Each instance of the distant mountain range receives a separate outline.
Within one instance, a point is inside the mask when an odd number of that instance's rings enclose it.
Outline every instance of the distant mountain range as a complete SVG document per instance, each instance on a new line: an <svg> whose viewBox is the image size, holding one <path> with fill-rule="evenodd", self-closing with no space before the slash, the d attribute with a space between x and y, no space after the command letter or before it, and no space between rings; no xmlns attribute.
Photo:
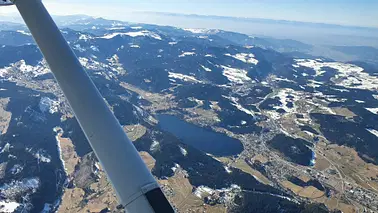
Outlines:
<svg viewBox="0 0 378 213"><path fill-rule="evenodd" d="M277 24L294 25L298 25L314 27L338 28L346 29L351 29L351 28L355 29L374 30L378 30L377 28L371 27L365 27L348 25L330 24L323 23L305 22L298 21L280 20L269 19L261 18L239 17L226 16L212 15L208 15L188 14L176 13L160 12L144 11L141 13L143 13L168 16L177 17L182 17L203 18L213 19L224 20L229 20L236 21L251 22L262 23Z"/></svg>
<svg viewBox="0 0 378 213"><path fill-rule="evenodd" d="M215 35L223 38L228 42L230 41L235 44L240 45L251 45L261 47L267 49L273 49L280 52L290 53L294 56L312 55L315 57L327 57L335 60L348 61L355 61L357 60L375 64L378 63L377 54L378 49L371 46L352 46L346 45L342 46L324 45L321 46L308 44L292 39L280 39L264 36L251 36L244 34L235 32L220 30L212 30L198 29L196 33L199 34L206 34ZM132 23L118 21L114 21L101 18L96 18L85 15L72 15L68 16L53 16L54 19L61 28L68 27L72 29L80 30L89 23L94 23L100 26L105 26L110 23L114 25L128 25ZM170 13L166 13L146 12L153 14L171 16L196 17L214 19L221 19L257 22L266 23L277 23L291 25L308 25L333 28L335 27L358 30L362 29L375 31L377 29L362 27L355 27L335 25L286 21L265 19L245 18L214 16L189 15ZM22 20L18 18L7 18L10 20L17 21L20 23L0 21L0 30L6 31L9 30L25 29L22 24ZM1 41L5 44L12 44L11 41ZM17 40L20 35L16 35L12 40ZM29 42L26 38L23 42Z"/></svg>

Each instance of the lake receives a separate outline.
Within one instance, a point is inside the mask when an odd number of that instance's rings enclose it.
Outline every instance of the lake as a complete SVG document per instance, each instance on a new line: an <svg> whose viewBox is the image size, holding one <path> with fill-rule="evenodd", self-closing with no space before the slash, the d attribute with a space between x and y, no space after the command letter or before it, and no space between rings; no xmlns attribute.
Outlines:
<svg viewBox="0 0 378 213"><path fill-rule="evenodd" d="M184 121L172 115L162 114L157 116L159 123L159 127L163 130L169 132L174 135L178 138L182 140L182 142L204 152L217 156L227 156L236 155L242 152L243 148L242 143L238 140L227 136L227 135L194 125Z"/></svg>

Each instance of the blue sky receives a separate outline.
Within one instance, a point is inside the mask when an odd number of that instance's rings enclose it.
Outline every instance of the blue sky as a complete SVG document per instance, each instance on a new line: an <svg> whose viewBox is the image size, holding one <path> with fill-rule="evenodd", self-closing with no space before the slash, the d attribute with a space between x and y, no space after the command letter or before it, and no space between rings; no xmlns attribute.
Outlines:
<svg viewBox="0 0 378 213"><path fill-rule="evenodd" d="M44 0L44 2L52 14L64 15L67 14L85 14L123 20L132 19L131 12L140 11L169 12L190 14L213 15L247 17L312 22L360 26L369 26L378 27L378 0L109 0L105 1L95 0ZM0 14L4 12L15 12L11 9L1 9Z"/></svg>

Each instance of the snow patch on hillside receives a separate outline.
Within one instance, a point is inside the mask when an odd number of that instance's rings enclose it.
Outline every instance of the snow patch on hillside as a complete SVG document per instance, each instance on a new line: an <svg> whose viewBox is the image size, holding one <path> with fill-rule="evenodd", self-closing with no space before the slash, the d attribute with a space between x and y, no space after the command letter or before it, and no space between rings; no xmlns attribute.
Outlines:
<svg viewBox="0 0 378 213"><path fill-rule="evenodd" d="M246 113L247 114L251 115L252 116L256 115L255 114L254 112L245 108L240 104L236 101L235 100L231 100L234 102L232 103L231 104L237 108L239 110Z"/></svg>
<svg viewBox="0 0 378 213"><path fill-rule="evenodd" d="M27 65L25 61L23 60L22 60L17 63L14 64L19 68L19 70L22 72L32 72L34 69L34 67L30 65Z"/></svg>
<svg viewBox="0 0 378 213"><path fill-rule="evenodd" d="M230 167L226 166L224 166L225 171L230 174L231 172L232 174L232 169L231 171Z"/></svg>
<svg viewBox="0 0 378 213"><path fill-rule="evenodd" d="M37 152L33 151L31 152L34 156L37 160L38 158L38 164L39 162L50 163L51 161L51 157L45 150L41 149L40 148Z"/></svg>
<svg viewBox="0 0 378 213"><path fill-rule="evenodd" d="M39 104L39 109L40 107L41 112L45 113L46 112L50 112L48 113L53 114L59 111L60 102L58 101L53 100L48 97L42 97Z"/></svg>
<svg viewBox="0 0 378 213"><path fill-rule="evenodd" d="M19 173L23 170L23 167L19 164L15 164L10 170L11 174L14 175L18 174Z"/></svg>
<svg viewBox="0 0 378 213"><path fill-rule="evenodd" d="M199 197L197 198L202 198L203 195L207 194L211 194L215 191L209 187L205 186L199 186L199 188L198 186L194 192L193 192L195 196Z"/></svg>
<svg viewBox="0 0 378 213"><path fill-rule="evenodd" d="M192 101L196 102L199 106L203 106L204 105L204 101L202 100L197 99L193 97L188 97L187 99L191 101Z"/></svg>
<svg viewBox="0 0 378 213"><path fill-rule="evenodd" d="M327 71L321 69L324 67L330 67L337 70L342 73L361 72L363 71L363 68L357 66L352 64L348 64L337 62L324 62L320 60L306 59L295 59L295 60L297 63L297 65L314 69L316 72L316 76L321 75Z"/></svg>
<svg viewBox="0 0 378 213"><path fill-rule="evenodd" d="M0 68L0 77L3 78L7 75L5 74L8 74L8 72L10 68L11 67L7 67L3 68Z"/></svg>
<svg viewBox="0 0 378 213"><path fill-rule="evenodd" d="M373 90L378 90L378 77L369 75L368 73L364 72L363 73L364 69L360 67L353 64L350 64L338 62L324 62L318 59L317 60L307 59L295 59L297 65L314 69L316 72L315 76L322 76L326 71L322 68L329 67L337 70L339 72L331 79L336 85L341 86L348 88L364 89Z"/></svg>
<svg viewBox="0 0 378 213"><path fill-rule="evenodd" d="M374 114L378 115L378 108L364 108Z"/></svg>
<svg viewBox="0 0 378 213"><path fill-rule="evenodd" d="M190 32L194 34L215 34L219 32L219 30L206 29L196 28L184 28L183 30Z"/></svg>
<svg viewBox="0 0 378 213"><path fill-rule="evenodd" d="M180 151L182 154L182 155L187 156L188 153L186 149L180 146L179 145Z"/></svg>
<svg viewBox="0 0 378 213"><path fill-rule="evenodd" d="M214 101L210 101L210 108L216 111L221 111L222 110L221 107L219 107L218 103L220 102Z"/></svg>
<svg viewBox="0 0 378 213"><path fill-rule="evenodd" d="M169 78L173 78L182 80L186 82L190 82L201 83L201 81L197 80L195 77L186 75L179 73L168 72L169 75L168 76Z"/></svg>
<svg viewBox="0 0 378 213"><path fill-rule="evenodd" d="M109 28L106 28L106 30L122 30L127 28L124 27L113 27Z"/></svg>
<svg viewBox="0 0 378 213"><path fill-rule="evenodd" d="M223 68L223 75L228 78L229 81L233 83L242 84L248 81L249 81L253 80L247 76L247 71L240 69L228 67L222 65L221 67Z"/></svg>
<svg viewBox="0 0 378 213"><path fill-rule="evenodd" d="M281 117L280 113L279 113L275 111L266 111L266 115L267 113L269 117L274 120L279 120Z"/></svg>
<svg viewBox="0 0 378 213"><path fill-rule="evenodd" d="M23 35L32 36L32 34L24 31L25 30L17 30L17 32L23 34Z"/></svg>
<svg viewBox="0 0 378 213"><path fill-rule="evenodd" d="M20 205L20 204L16 202L12 202L0 201L0 212L7 213L12 213L16 211L16 210Z"/></svg>
<svg viewBox="0 0 378 213"><path fill-rule="evenodd" d="M178 164L176 163L173 165L175 166L170 169L174 172L176 172L176 170L181 168L182 167Z"/></svg>
<svg viewBox="0 0 378 213"><path fill-rule="evenodd" d="M79 44L75 44L73 47L73 49L75 49L80 52L84 52L87 50Z"/></svg>
<svg viewBox="0 0 378 213"><path fill-rule="evenodd" d="M378 131L374 129L367 129L369 132L377 137L378 137Z"/></svg>
<svg viewBox="0 0 378 213"><path fill-rule="evenodd" d="M125 33L117 32L113 33L104 35L105 36L103 36L99 38L107 39L111 39L117 36L124 36L137 37L142 36L146 37L150 37L157 40L162 40L161 36L153 32L146 30L142 30L144 31L128 32L123 32Z"/></svg>
<svg viewBox="0 0 378 213"><path fill-rule="evenodd" d="M1 148L0 146L1 151L0 152L1 153L5 153L9 152L11 148L13 148L12 144L11 146L10 143L6 143L2 149Z"/></svg>
<svg viewBox="0 0 378 213"><path fill-rule="evenodd" d="M183 52L182 54L177 57L179 57L192 56L196 54L195 52Z"/></svg>
<svg viewBox="0 0 378 213"><path fill-rule="evenodd" d="M1 196L0 205L0 212L14 212L18 209L22 209L22 212L29 212L32 205L30 198L30 194L31 195L37 192L41 185L40 179L36 177L31 178L25 178L21 180L13 180L0 186L0 198ZM23 197L22 203L16 202Z"/></svg>
<svg viewBox="0 0 378 213"><path fill-rule="evenodd" d="M281 104L282 102L282 106L275 106L272 108L277 109L283 109L287 112L289 113L293 113L297 111L295 104L296 101L300 100L301 94L300 92L292 90L293 89L285 89L287 88L280 90L275 97L279 97ZM289 102L294 106L290 107L287 106Z"/></svg>
<svg viewBox="0 0 378 213"><path fill-rule="evenodd" d="M308 82L311 82L307 84L307 86L315 88L317 88L321 87L324 83L322 82L316 81L312 79L308 80ZM304 76L303 74L306 74L304 73L301 74Z"/></svg>
<svg viewBox="0 0 378 213"><path fill-rule="evenodd" d="M209 72L213 71L211 69L206 67L202 65L201 66L205 71Z"/></svg>
<svg viewBox="0 0 378 213"><path fill-rule="evenodd" d="M234 200L236 195L240 193L241 193L242 190L241 187L235 184L232 184L231 186L227 188L217 189L213 189L207 186L202 185L197 187L193 193L196 197L201 198L201 199L205 197L210 196L216 195L217 196L214 196L219 198L218 201L225 204L233 203Z"/></svg>
<svg viewBox="0 0 378 213"><path fill-rule="evenodd" d="M31 193L35 193L40 186L40 180L37 178L26 178L22 180L14 180L9 183L5 183L4 185L0 187L1 196L6 198L8 199L12 199L20 195L24 194L28 192Z"/></svg>
<svg viewBox="0 0 378 213"><path fill-rule="evenodd" d="M295 81L291 80L290 80L287 78L281 78L274 75L271 75L272 82L273 81L282 81L286 82L297 83Z"/></svg>
<svg viewBox="0 0 378 213"><path fill-rule="evenodd" d="M112 61L109 61L114 59L113 57L118 55L113 55L111 59L106 59L110 62L110 66L107 64L100 62L99 62L92 58L89 58L79 57L79 60L82 66L88 70L98 71L99 72L95 72L95 74L111 76L112 77L114 73L107 71L110 69L118 74L122 74L122 72L119 72L123 69L122 68L121 64L118 63L118 61L114 60L114 64Z"/></svg>
<svg viewBox="0 0 378 213"><path fill-rule="evenodd" d="M344 102L348 100L349 99L341 98L336 97L338 96L332 95L324 95L320 96L317 96L321 98L322 97L326 98L328 102ZM357 99L356 102L358 102Z"/></svg>
<svg viewBox="0 0 378 213"><path fill-rule="evenodd" d="M259 62L257 59L256 60L254 54L250 53L239 53L235 55L227 54L224 55L229 56L241 61L245 63L247 63L257 65L258 61Z"/></svg>
<svg viewBox="0 0 378 213"><path fill-rule="evenodd" d="M15 72L21 72L25 74L29 74L33 76L31 77L36 77L50 72L50 71L45 61L44 60L40 62L35 66L30 65L26 64L25 60L20 60L20 61L13 63L12 63L7 67L0 69L0 77L7 77L7 75L12 73Z"/></svg>
<svg viewBox="0 0 378 213"><path fill-rule="evenodd" d="M99 52L99 51L98 47L97 47L93 45L90 46L90 47L93 51L98 52Z"/></svg>
<svg viewBox="0 0 378 213"><path fill-rule="evenodd" d="M53 211L51 211L52 209L52 205L47 203L45 203L43 210L42 209L41 213L49 213Z"/></svg>
<svg viewBox="0 0 378 213"><path fill-rule="evenodd" d="M79 37L79 40L83 40L86 41L92 39L93 39L93 37L89 35L83 34L82 33Z"/></svg>
<svg viewBox="0 0 378 213"><path fill-rule="evenodd" d="M151 144L150 146L150 150L151 152L155 152L155 151L159 150L160 146L160 143L158 141L154 140Z"/></svg>

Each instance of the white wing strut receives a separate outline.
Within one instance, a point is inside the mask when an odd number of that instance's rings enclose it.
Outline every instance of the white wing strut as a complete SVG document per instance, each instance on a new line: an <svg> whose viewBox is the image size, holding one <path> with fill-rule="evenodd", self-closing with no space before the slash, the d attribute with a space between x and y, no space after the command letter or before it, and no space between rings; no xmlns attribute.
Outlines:
<svg viewBox="0 0 378 213"><path fill-rule="evenodd" d="M128 138L120 124L106 104L103 98L78 60L76 56L69 46L41 1L42 0L0 0L0 6L4 5L15 4L39 47L70 105L73 110L78 121L90 144L107 174L116 191L121 203L129 213L151 213L156 212L167 213L174 212L172 208L162 192L158 184L142 160L134 146Z"/></svg>

